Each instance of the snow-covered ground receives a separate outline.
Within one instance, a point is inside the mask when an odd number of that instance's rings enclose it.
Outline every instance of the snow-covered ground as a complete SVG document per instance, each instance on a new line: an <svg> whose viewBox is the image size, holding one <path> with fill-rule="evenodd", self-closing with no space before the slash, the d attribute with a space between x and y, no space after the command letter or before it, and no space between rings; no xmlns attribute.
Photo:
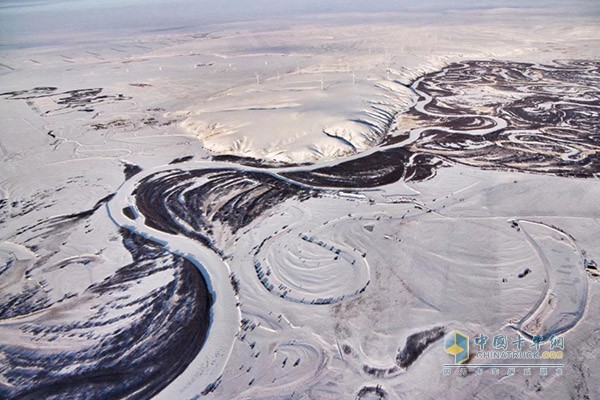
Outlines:
<svg viewBox="0 0 600 400"><path fill-rule="evenodd" d="M499 159L453 157L455 151L486 149L490 134L510 128L511 119L495 112L494 104L523 101L530 91L491 85L461 87L437 107L469 107L460 117L474 119L473 127L453 126L456 117L430 108L433 97L417 85L450 64L474 59L557 65L553 60L600 60L598 6L581 2L544 7L511 3L504 8L480 4L397 9L388 1L366 14L353 1L347 10L333 11L318 5L310 16L293 9L253 14L208 12L200 25L178 5L171 13L186 26L134 26L121 30L67 23L63 31L21 30L23 14L8 3L0 3L0 25L4 26L0 54L0 305L0 398L60 398L78 395L88 398L338 399L355 398L597 398L599 283L595 262L600 262L600 222L598 170L578 179L578 163L597 158L599 141L595 132L577 140L562 131L554 133L552 147L537 127L502 136L501 149L526 148L565 163L558 171L544 165L531 174L525 164L495 164ZM440 336L455 329L470 335L564 335L566 343L563 376L475 374L444 376L441 368L453 359L445 353ZM590 106L578 118L586 126L598 118L599 71L590 64L586 80L539 89ZM30 24L46 15L60 19L61 7L44 1L32 8ZM463 142L441 143L432 129L471 135ZM70 16L87 14L88 1L71 4ZM428 165L411 152L430 151ZM544 80L533 73L525 78L543 87ZM531 112L555 109L551 100ZM100 6L98 14L110 19L107 9ZM152 2L146 13L161 9ZM415 351L415 337L424 345Z"/></svg>

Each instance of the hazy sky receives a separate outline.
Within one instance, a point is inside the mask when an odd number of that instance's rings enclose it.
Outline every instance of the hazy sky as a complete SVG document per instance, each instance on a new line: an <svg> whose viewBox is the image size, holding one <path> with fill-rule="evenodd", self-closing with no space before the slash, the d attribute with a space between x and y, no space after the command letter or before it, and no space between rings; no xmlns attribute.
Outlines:
<svg viewBox="0 0 600 400"><path fill-rule="evenodd" d="M0 46L24 45L64 40L74 33L81 34L96 32L115 35L165 29L189 28L201 31L212 24L277 17L288 17L313 13L328 14L335 13L424 11L443 12L449 9L488 9L496 7L540 8L546 12L558 11L568 13L600 14L600 0L563 0L559 1L543 0L507 0L497 1L475 0L454 1L432 0L379 0L375 1L359 0L152 0L0 0Z"/></svg>

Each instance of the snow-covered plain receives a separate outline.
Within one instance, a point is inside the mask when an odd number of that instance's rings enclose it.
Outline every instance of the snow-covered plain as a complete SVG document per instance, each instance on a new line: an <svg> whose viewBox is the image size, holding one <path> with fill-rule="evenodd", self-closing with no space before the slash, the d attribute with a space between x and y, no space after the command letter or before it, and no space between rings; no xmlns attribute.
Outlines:
<svg viewBox="0 0 600 400"><path fill-rule="evenodd" d="M366 13L325 12L173 29L86 33L67 43L58 33L12 46L7 32L0 63L0 398L308 399L385 398L597 398L599 282L595 261L600 260L599 155L600 30L595 6L577 2L579 8L493 7ZM441 366L452 361L439 339L454 328L472 337L480 333L532 336L558 334L566 338L563 376L495 376L490 373L443 376ZM13 11L0 8L5 20ZM419 336L422 347L409 344Z"/></svg>

